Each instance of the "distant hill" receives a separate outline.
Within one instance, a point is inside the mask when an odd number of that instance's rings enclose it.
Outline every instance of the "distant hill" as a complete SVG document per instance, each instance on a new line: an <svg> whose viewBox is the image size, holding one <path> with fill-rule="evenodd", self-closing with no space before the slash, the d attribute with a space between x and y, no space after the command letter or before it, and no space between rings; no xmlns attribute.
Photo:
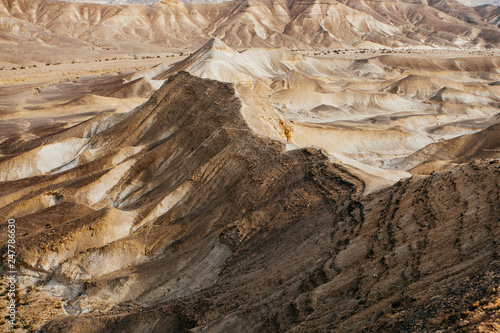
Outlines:
<svg viewBox="0 0 500 333"><path fill-rule="evenodd" d="M54 1L72 2L81 3L104 4L152 4L162 1L160 0L56 0ZM231 0L178 0L179 2L192 3L197 2L216 3L228 1L233 1Z"/></svg>
<svg viewBox="0 0 500 333"><path fill-rule="evenodd" d="M493 5L500 6L500 1L498 0L456 0L459 2L472 7L490 4L491 5Z"/></svg>
<svg viewBox="0 0 500 333"><path fill-rule="evenodd" d="M9 44L41 41L41 45L53 45L90 43L99 47L126 48L141 44L157 45L163 47L196 48L201 46L212 37L217 37L230 46L241 48L254 47L281 47L306 49L317 48L371 47L462 48L498 47L500 43L500 31L496 25L496 15L491 11L477 11L454 1L391 1L345 0L305 1L287 0L275 1L257 0L253 1L241 0L214 4L181 2L165 0L150 6L120 6L96 5L97 1L120 4L140 1L151 4L153 0L86 0L87 4L55 1L0 0L0 40L5 39Z"/></svg>

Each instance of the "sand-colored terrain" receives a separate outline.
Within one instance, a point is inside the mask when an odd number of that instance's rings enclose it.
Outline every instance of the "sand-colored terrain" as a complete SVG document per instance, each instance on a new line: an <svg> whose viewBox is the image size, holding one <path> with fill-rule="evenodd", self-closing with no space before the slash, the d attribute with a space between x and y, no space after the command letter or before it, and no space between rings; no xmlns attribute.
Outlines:
<svg viewBox="0 0 500 333"><path fill-rule="evenodd" d="M190 56L170 65L162 64L143 70L97 76L89 71L74 82L55 84L54 103L48 106L50 90L42 91L39 99L28 100L3 116L6 123L29 122L1 143L1 215L18 217L23 289L20 327L44 328L40 331L177 331L196 326L215 331L314 331L321 329L378 331L382 325L399 329L416 323L428 327L473 327L451 319L445 310L453 302L456 311L464 311L477 300L495 299L495 291L488 289L495 268L498 179L499 155L498 124L497 57L439 56L422 61L418 55L376 55L360 59L358 54L343 57L309 56L282 49L251 49L240 53L215 38ZM465 281L473 278L476 296L468 298L450 288ZM477 322L494 328L495 311L482 311ZM434 293L443 293L443 301L430 312L424 305ZM271 301L273 315L260 320L263 303ZM399 310L418 308L422 316L409 317ZM216 304L195 306L205 298ZM41 119L51 119L51 123L34 124ZM394 236L394 227L405 231ZM382 310L392 303L393 312ZM264 270L269 279L260 279Z"/></svg>
<svg viewBox="0 0 500 333"><path fill-rule="evenodd" d="M497 70L500 58L494 55L477 57L472 56L467 52L437 52L435 58L430 51L425 53L426 60L422 61L423 54L372 55L359 58L359 53L347 54L342 57L311 56L279 49L270 50L256 49L240 52L229 47L219 40L213 40L200 50L155 78L163 79L174 73L183 70L199 76L227 82L238 82L237 90L249 111L244 113L252 127L259 133L283 140L296 147L316 146L324 149L338 161L373 175L395 181L410 174L398 170L409 171L416 166L400 161L420 149L434 143L482 130L498 122L498 93L496 83L499 77ZM496 149L489 149L482 157L497 157ZM258 107L269 111L265 116L256 117ZM427 168L416 168L413 172L431 173ZM276 131L269 131L269 127L277 129L285 129L285 135ZM424 163L433 158L420 157L419 163ZM435 164L436 171L448 164ZM492 146L498 145L498 139L489 141Z"/></svg>
<svg viewBox="0 0 500 333"><path fill-rule="evenodd" d="M165 1L151 6L103 5L48 1L0 0L0 218L15 218L18 268L17 325L11 330L5 319L0 321L0 331L39 332L498 332L499 305L500 205L500 55L496 47L500 39L492 8L467 8L455 2L437 1L240 1L217 4L190 4ZM7 288L1 287L0 309L7 308ZM6 244L0 244L2 260L6 259Z"/></svg>
<svg viewBox="0 0 500 333"><path fill-rule="evenodd" d="M0 5L1 20L0 43L7 49L13 50L12 45L25 45L16 51L26 52L31 46L38 46L38 58L58 57L58 50L76 47L92 51L109 50L138 50L167 47L183 49L199 48L211 37L217 37L232 47L285 47L299 49L327 48L334 49L349 47L363 48L390 47L432 48L436 47L478 49L496 47L500 41L500 32L491 12L472 9L454 2L452 7L448 1L394 1L350 0L302 1L290 0L268 1L251 1L243 0L219 3L188 3L166 0L150 6L136 5L107 5L35 0L1 0Z"/></svg>
<svg viewBox="0 0 500 333"><path fill-rule="evenodd" d="M254 49L238 51L214 39L188 57L172 53L104 61L60 63L56 65L1 72L3 121L6 127L4 138L17 134L31 135L45 127L70 126L102 112L125 112L144 102L172 74L182 70L204 77L237 84L237 91L249 109L247 118L257 132L282 140L296 147L316 146L325 149L335 160L352 166L364 172L393 181L410 175L401 170L429 173L433 171L405 161L401 164L401 160L427 145L484 129L498 121L497 115L500 92L496 83L500 75L495 71L500 60L493 51L486 55L469 51L436 50L435 55L430 50L414 50L410 53L383 54L381 49L365 54L352 50L341 55L324 53L317 55L283 49ZM255 115L257 109L263 107L270 112L265 121ZM281 126L287 129L287 135L279 133ZM447 165L439 162L434 168L439 169ZM494 148L487 156L496 156ZM420 163L428 163L427 159L419 158ZM480 78L476 70L482 70Z"/></svg>
<svg viewBox="0 0 500 333"><path fill-rule="evenodd" d="M117 58L108 58L82 62L70 61L43 66L27 66L22 69L0 71L0 120L3 130L0 136L0 142L11 136L32 136L49 131L71 126L103 112L126 112L145 102L150 95L161 86L162 82L158 81L151 81L150 78L169 66L169 64L183 58L178 53L166 52L161 55L148 54L121 59Z"/></svg>

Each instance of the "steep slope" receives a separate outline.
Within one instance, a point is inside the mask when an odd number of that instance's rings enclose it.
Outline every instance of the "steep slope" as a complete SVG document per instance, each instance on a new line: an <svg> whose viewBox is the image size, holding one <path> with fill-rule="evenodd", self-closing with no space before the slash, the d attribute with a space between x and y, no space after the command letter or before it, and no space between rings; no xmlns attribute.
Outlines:
<svg viewBox="0 0 500 333"><path fill-rule="evenodd" d="M331 208L335 201L327 202L301 214L282 227L260 232L240 243L235 240L241 228L239 221L222 233L221 238L235 250L224 265L215 285L191 296L138 310L127 308L107 314L88 314L76 317L57 319L42 328L41 332L74 331L99 332L119 331L178 332L184 331L237 332L311 332L324 331L347 332L399 332L409 330L420 332L431 330L450 329L456 332L478 331L478 326L495 320L495 302L499 296L495 286L499 283L498 266L498 218L499 162L491 163L475 163L430 177L414 178L362 199L362 206L352 206L353 214L344 215L341 222L336 222ZM490 300L493 311L486 311L479 321L470 322L459 319L473 317L467 311L482 308ZM291 192L284 202L295 202L296 192Z"/></svg>
<svg viewBox="0 0 500 333"><path fill-rule="evenodd" d="M482 18L488 22L497 26L500 24L500 7L496 6L488 5L482 5L484 6L479 6L474 8Z"/></svg>
<svg viewBox="0 0 500 333"><path fill-rule="evenodd" d="M277 76L288 72L290 68L287 64L283 62L284 55L284 51L278 49L272 50L265 50L256 48L240 52L230 47L220 40L216 38L212 38L202 47L184 60L176 64L153 78L157 80L164 80L174 73L181 71L187 71L200 77L213 79L225 82L236 82L252 86L255 80L263 80Z"/></svg>
<svg viewBox="0 0 500 333"><path fill-rule="evenodd" d="M211 37L218 37L229 45L241 48L255 47L322 48L340 48L348 46L432 47L495 47L500 41L500 31L491 19L484 19L474 10L456 3L446 6L439 3L391 1L371 1L331 0L319 2L314 0L299 1L293 0L242 0L218 3L188 3L172 1L164 1L149 5L106 5L91 3L77 3L50 1L2 0L0 10L2 17L3 39L14 41L21 39L28 40L31 34L42 41L62 37L60 43L74 42L73 38L96 47L119 49L136 49L138 44L186 49L187 44L190 49L199 47ZM468 14L461 14L465 7ZM180 24L184 29L177 29Z"/></svg>
<svg viewBox="0 0 500 333"><path fill-rule="evenodd" d="M476 39L481 32L481 29L477 27L438 10L432 7L426 1L408 2L394 1L382 2L366 0L361 1L344 0L340 1L351 7L367 13L380 20L403 28L402 32L404 36L398 36L398 40L406 36L406 39L398 41L408 43L413 40L413 44L419 44L439 46L449 46L467 44L475 40L474 44L478 42ZM370 41L378 42L379 36L370 36ZM488 40L488 42L497 42L494 40Z"/></svg>
<svg viewBox="0 0 500 333"><path fill-rule="evenodd" d="M22 306L18 310L23 324L41 328L41 332L161 332L168 331L257 332L334 330L338 332L393 330L398 332L411 326L419 331L452 327L459 332L467 327L452 319L482 299L496 299L495 291L487 286L498 280L495 261L498 257L498 195L500 188L500 162L474 162L428 177L412 177L371 195L363 195L365 182L340 165L330 163L330 157L317 148L286 150L286 126L273 138L255 132L246 119L248 113L231 84L197 78L182 71L168 79L146 104L129 113L100 115L73 127L38 139L8 140L1 144L0 216L17 218ZM415 308L418 316L406 316ZM444 295L437 304L434 295ZM495 318L483 316L482 323Z"/></svg>
<svg viewBox="0 0 500 333"><path fill-rule="evenodd" d="M335 59L302 56L281 50L251 49L239 52L217 39L212 39L198 51L153 78L166 79L171 75L183 70L197 76L237 83L237 92L247 106L252 105L244 114L254 130L276 138L285 139L268 129L277 128L286 128L286 141L296 147L316 146L322 148L336 160L373 176L360 176L367 182L376 179L385 179L389 183L411 175L393 168L404 158L432 143L479 131L497 122L499 99L495 83L498 57L472 57L462 58L428 57L423 60L417 55L382 55L359 60ZM483 79L477 80L478 71Z"/></svg>
<svg viewBox="0 0 500 333"><path fill-rule="evenodd" d="M432 0L427 3L433 7L447 14L457 18L468 24L472 24L482 29L478 36L489 40L494 43L496 39L496 29L490 27L500 25L498 1L470 1L463 4L459 0L459 2L443 0ZM466 6L476 6L472 8Z"/></svg>
<svg viewBox="0 0 500 333"><path fill-rule="evenodd" d="M459 2L451 1L442 1L432 0L427 3L437 9L447 14L457 18L467 23L472 23L477 26L485 26L485 21L484 23L483 17L480 12L479 12L474 8L469 7Z"/></svg>
<svg viewBox="0 0 500 333"><path fill-rule="evenodd" d="M135 300L146 305L191 294L214 283L220 267L232 252L230 244L240 242L265 229L280 228L288 223L291 215L282 205L285 193L295 192L299 200L294 205L299 205L298 216L333 195L338 197L338 211L346 210L352 197L362 190L363 183L339 167L331 167L326 156L316 150L297 150L286 153L283 143L257 136L250 130L239 111L241 105L230 85L196 78L182 73L170 79L142 108L129 114L103 115L57 134L30 141L7 141L2 144L2 216L16 216L19 230L20 260L25 271L37 272L42 279L53 279L69 301L65 310L75 314L94 309L108 309L112 304ZM226 227L235 229L234 239L226 241L219 236ZM331 194L330 184L332 180L338 187L338 194ZM27 284L41 280L27 278ZM52 216L60 214L65 217L55 220Z"/></svg>
<svg viewBox="0 0 500 333"><path fill-rule="evenodd" d="M420 169L428 171L430 168L439 169L443 166L443 162L450 163L466 163L478 159L498 159L500 156L500 124L495 124L486 129L473 134L464 135L453 139L443 141L429 145L405 158L398 166L407 169L414 168L422 164Z"/></svg>

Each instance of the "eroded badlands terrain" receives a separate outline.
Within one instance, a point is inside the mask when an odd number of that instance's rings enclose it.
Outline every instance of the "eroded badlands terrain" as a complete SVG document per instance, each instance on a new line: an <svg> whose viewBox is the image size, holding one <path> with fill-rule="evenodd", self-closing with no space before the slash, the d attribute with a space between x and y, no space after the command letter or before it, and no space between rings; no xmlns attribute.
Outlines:
<svg viewBox="0 0 500 333"><path fill-rule="evenodd" d="M498 305L499 198L498 61L497 56L479 57L466 52L423 59L417 53L343 57L309 56L281 49L251 49L240 53L214 38L199 50L175 64L91 80L84 77L72 84L74 90L89 92L58 105L44 106L49 92L39 94L41 108L18 109L4 117L4 122L32 124L17 128L1 142L1 215L17 219L19 252L22 268L19 326L49 332L223 331L392 331L440 329L455 331L497 329ZM35 124L33 113L53 120L50 125ZM68 96L63 90L53 98Z"/></svg>
<svg viewBox="0 0 500 333"><path fill-rule="evenodd" d="M0 60L10 68L0 72L0 218L16 218L19 269L18 320L14 332L494 332L500 330L500 197L500 58L495 47L499 29L485 18L494 15L469 8L466 24L459 3L353 2L242 2L200 5L165 2L150 6L105 6L65 3L61 15L53 15L53 2L4 1L2 40L6 50L21 50L17 59L3 52ZM147 12L141 27L173 13L197 26L165 47L159 46L156 33L130 32L126 38L111 33L128 12L128 24ZM327 17L339 9L348 20L334 28ZM68 54L50 54L57 41L65 41ZM54 31L62 23L73 28L66 40ZM249 19L282 13L273 24ZM2 310L7 306L5 288L0 293ZM40 45L39 60L28 48ZM324 27L314 36L298 33ZM200 48L184 50L187 39ZM5 319L0 322L0 330L10 331ZM412 35L402 22L416 27ZM106 45L97 41L110 33ZM29 33L34 38L20 43Z"/></svg>

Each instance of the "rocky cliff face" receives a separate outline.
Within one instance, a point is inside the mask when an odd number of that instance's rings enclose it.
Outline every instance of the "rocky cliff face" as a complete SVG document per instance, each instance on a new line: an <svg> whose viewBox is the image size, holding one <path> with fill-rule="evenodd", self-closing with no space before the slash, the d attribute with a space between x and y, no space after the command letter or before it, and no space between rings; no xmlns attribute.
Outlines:
<svg viewBox="0 0 500 333"><path fill-rule="evenodd" d="M68 130L35 140L5 142L2 147L3 192L2 216L23 216L18 221L23 266L35 280L52 280L65 289L64 296L71 299L66 309L69 313L78 314L89 310L106 309L116 303L133 301L148 305L191 294L214 283L221 266L239 244L264 230L279 229L290 222L291 217L297 218L331 196L339 196L336 210L345 211L352 197L362 190L362 182L341 169L330 166L326 156L317 150L286 151L283 143L257 136L249 129L240 112L241 105L231 85L180 74L168 81L144 106L130 114L96 118ZM339 180L337 195L320 177L325 172L334 177L352 179L353 184ZM296 199L283 206L293 191ZM300 207L298 212L289 211L296 206Z"/></svg>
<svg viewBox="0 0 500 333"><path fill-rule="evenodd" d="M265 137L253 131L244 118L232 84L197 78L182 72L170 78L145 104L128 114L102 115L66 130L32 140L12 140L2 143L2 217L17 217L25 299L32 301L20 308L20 314L39 313L36 317L22 316L32 328L42 326L41 332L151 332L180 331L240 332L393 331L441 329L460 331L476 328L479 316L481 324L493 323L497 312L486 309L498 299L498 285L500 163L496 160L473 162L430 176L416 176L369 195L363 194L365 183L338 164L332 164L324 152L312 148L287 150L285 128L281 129L283 139ZM53 310L63 296L66 315Z"/></svg>

